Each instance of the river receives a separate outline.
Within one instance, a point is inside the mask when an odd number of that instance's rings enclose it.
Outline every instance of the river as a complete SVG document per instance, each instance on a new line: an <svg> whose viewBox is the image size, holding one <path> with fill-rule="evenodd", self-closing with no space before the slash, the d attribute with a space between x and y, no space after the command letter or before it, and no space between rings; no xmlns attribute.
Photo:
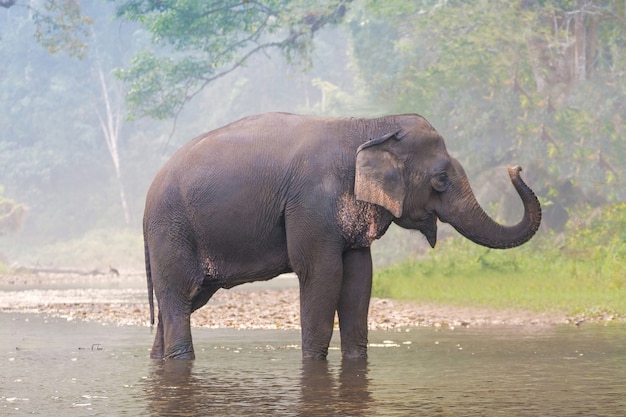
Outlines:
<svg viewBox="0 0 626 417"><path fill-rule="evenodd" d="M626 416L626 326L622 324L569 326L493 326L470 328L415 328L408 331L374 331L370 333L370 356L368 362L341 362L336 336L327 362L301 362L300 333L295 330L194 329L195 361L152 361L148 356L153 336L147 327L106 325L21 313L1 313L0 321L0 415L113 416L131 415L174 416L214 415L225 416L331 416Z"/></svg>

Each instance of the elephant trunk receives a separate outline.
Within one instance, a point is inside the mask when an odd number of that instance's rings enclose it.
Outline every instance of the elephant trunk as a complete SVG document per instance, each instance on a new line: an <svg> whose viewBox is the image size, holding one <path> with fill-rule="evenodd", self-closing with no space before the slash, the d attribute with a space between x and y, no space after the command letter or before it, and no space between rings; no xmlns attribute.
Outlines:
<svg viewBox="0 0 626 417"><path fill-rule="evenodd" d="M516 247L528 241L537 231L541 222L541 205L533 192L520 177L521 167L506 167L512 182L524 205L524 214L522 220L514 226L504 226L496 222L488 216L480 206L473 193L465 177L456 197L459 204L454 204L450 207L456 207L455 213L449 213L443 218L439 216L442 221L449 223L461 234L475 243L491 248L504 249Z"/></svg>

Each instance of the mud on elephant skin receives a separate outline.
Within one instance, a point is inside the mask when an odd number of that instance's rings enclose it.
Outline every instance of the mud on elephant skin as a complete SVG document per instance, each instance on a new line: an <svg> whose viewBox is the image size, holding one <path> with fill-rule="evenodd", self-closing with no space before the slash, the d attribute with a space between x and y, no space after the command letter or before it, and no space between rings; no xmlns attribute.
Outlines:
<svg viewBox="0 0 626 417"><path fill-rule="evenodd" d="M448 154L443 139L427 120L415 114L389 116L375 119L312 117L280 113L271 113L248 117L197 137L178 150L157 174L147 194L144 221L146 265L152 320L154 324L154 295L159 305L157 330L151 356L160 359L194 359L189 315L205 304L218 289L227 289L246 282L269 279L292 270L299 278L303 358L308 359L326 359L336 311L339 318L342 354L345 359L365 358L367 354L367 318L372 282L371 243L383 235L391 223L422 232L433 247L437 242L437 220L449 223L464 236L478 244L494 248L511 248L527 242L538 229L541 219L540 204L532 191L520 178L520 168L509 168L510 178L524 205L524 216L517 225L505 226L493 221L478 204L461 165Z"/></svg>

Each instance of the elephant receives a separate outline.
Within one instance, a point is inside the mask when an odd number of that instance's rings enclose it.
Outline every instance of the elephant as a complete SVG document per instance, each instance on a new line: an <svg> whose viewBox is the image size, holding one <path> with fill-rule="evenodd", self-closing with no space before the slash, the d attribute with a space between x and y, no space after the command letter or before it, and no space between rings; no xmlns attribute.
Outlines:
<svg viewBox="0 0 626 417"><path fill-rule="evenodd" d="M509 176L524 206L523 218L513 226L502 225L490 218L478 204L461 164L448 154L443 138L424 117L417 114L392 115L376 118L315 117L285 113L267 113L248 117L196 137L176 151L156 175L147 193L143 225L151 324L155 322L154 295L158 303L158 322L150 357L157 359L195 359L189 316L206 303L218 289L228 289L244 283L269 279L292 271L298 276L303 360L326 360L337 312L343 359L367 358L368 327L367 322L372 285L371 244L385 233L391 223L421 232L433 248L437 240L437 220L451 224L461 235L482 246L501 249L516 247L530 240L541 224L541 203L520 177L521 167L508 167Z"/></svg>

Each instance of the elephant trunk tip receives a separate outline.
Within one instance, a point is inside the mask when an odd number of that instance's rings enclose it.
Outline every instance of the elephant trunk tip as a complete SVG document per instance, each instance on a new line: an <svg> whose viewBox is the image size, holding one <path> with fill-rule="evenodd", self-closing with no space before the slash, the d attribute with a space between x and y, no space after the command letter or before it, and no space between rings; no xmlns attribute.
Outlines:
<svg viewBox="0 0 626 417"><path fill-rule="evenodd" d="M511 179L514 180L520 177L520 173L522 172L522 167L518 165L514 166L507 166L507 170Z"/></svg>
<svg viewBox="0 0 626 417"><path fill-rule="evenodd" d="M526 236L517 242L513 243L507 247L514 247L524 243L532 238L539 228L541 223L542 213L540 202L533 191L527 186L521 177L522 167L518 165L514 166L507 166L507 170L514 186L522 199L525 208L524 219L518 226L525 224L521 229L527 229Z"/></svg>

